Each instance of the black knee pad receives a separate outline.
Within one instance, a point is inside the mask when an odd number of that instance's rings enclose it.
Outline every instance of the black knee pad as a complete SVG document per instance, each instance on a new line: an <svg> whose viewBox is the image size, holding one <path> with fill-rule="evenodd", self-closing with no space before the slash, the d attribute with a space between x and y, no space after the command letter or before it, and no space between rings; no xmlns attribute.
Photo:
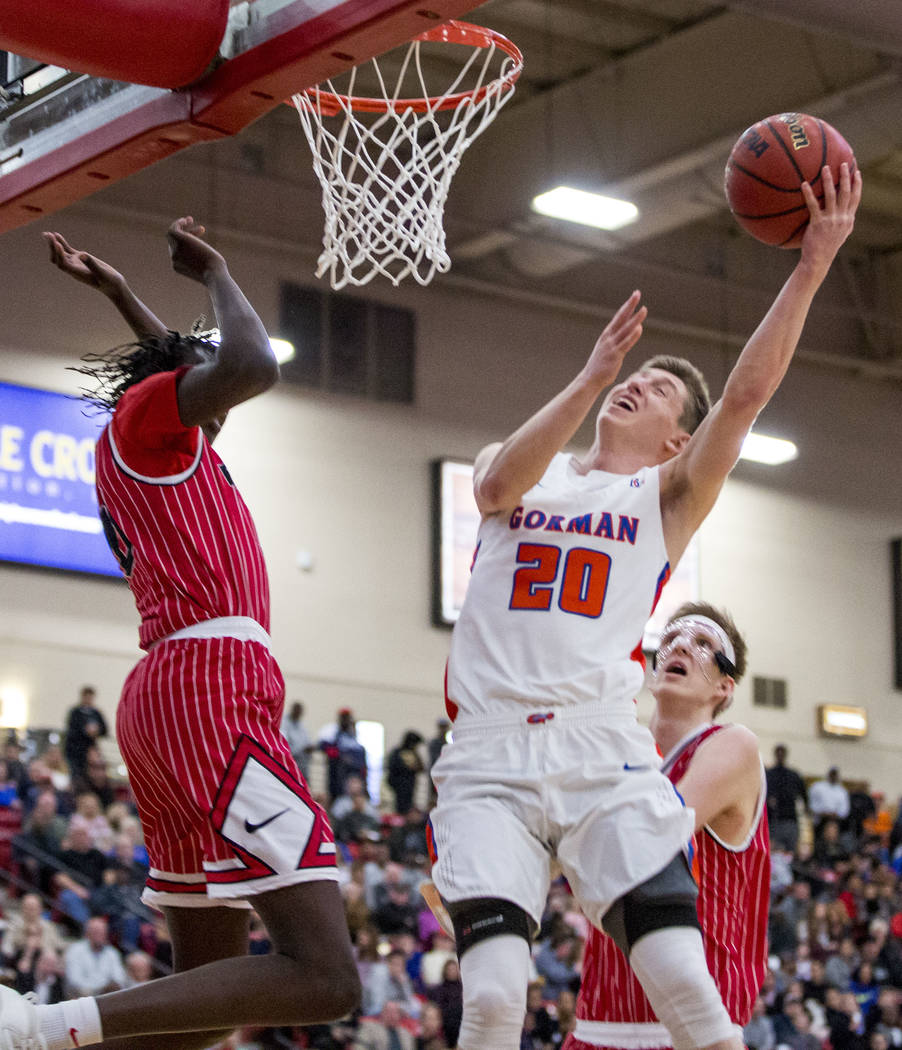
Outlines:
<svg viewBox="0 0 902 1050"><path fill-rule="evenodd" d="M602 928L628 957L633 944L646 934L660 929L677 926L687 926L700 929L696 904L698 889L683 854L679 854L660 872L624 895L606 912L602 920Z"/></svg>
<svg viewBox="0 0 902 1050"><path fill-rule="evenodd" d="M521 907L507 900L490 898L478 898L446 905L454 926L457 953L460 958L468 948L482 941L503 934L512 934L523 937L529 944L535 931L535 923Z"/></svg>

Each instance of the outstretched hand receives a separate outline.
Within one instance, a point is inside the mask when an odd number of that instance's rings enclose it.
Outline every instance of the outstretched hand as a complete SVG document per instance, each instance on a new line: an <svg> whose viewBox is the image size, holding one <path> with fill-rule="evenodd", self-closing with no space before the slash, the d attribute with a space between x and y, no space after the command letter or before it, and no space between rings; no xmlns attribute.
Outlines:
<svg viewBox="0 0 902 1050"><path fill-rule="evenodd" d="M648 313L646 306L639 307L641 293L635 290L618 310L600 335L583 370L584 376L603 387L613 382L620 370L625 355L639 340L642 334L642 325Z"/></svg>
<svg viewBox="0 0 902 1050"><path fill-rule="evenodd" d="M822 206L808 183L802 183L801 189L809 211L809 223L802 240L802 260L823 269L829 268L839 249L852 231L862 192L862 176L858 169L851 175L848 163L843 162L840 166L838 191L829 165L822 168L821 177L824 190L824 198Z"/></svg>
<svg viewBox="0 0 902 1050"><path fill-rule="evenodd" d="M99 258L84 251L74 249L61 234L54 232L45 232L43 236L49 247L51 262L64 272L81 282L95 288L108 295L118 291L125 283L122 274Z"/></svg>
<svg viewBox="0 0 902 1050"><path fill-rule="evenodd" d="M176 273L203 283L210 272L219 267L225 267L225 261L219 252L202 239L205 233L205 227L189 216L178 219L170 225L167 235L172 265Z"/></svg>

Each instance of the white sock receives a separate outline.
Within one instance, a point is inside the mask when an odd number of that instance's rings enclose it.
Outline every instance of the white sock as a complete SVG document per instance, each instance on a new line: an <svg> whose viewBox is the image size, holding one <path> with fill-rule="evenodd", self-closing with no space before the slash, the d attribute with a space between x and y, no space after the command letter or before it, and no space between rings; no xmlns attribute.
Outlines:
<svg viewBox="0 0 902 1050"><path fill-rule="evenodd" d="M37 1006L39 1031L47 1041L47 1050L70 1050L102 1042L103 1038L99 1010L94 997L84 997L56 1004Z"/></svg>

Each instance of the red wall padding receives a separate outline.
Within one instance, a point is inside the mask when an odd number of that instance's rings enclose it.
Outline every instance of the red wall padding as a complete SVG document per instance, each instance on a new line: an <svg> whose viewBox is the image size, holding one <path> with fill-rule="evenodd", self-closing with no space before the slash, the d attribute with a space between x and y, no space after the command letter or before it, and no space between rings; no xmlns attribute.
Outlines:
<svg viewBox="0 0 902 1050"><path fill-rule="evenodd" d="M215 56L225 31L230 0L27 0L0 0L0 49L94 76L166 88L183 87L199 78Z"/></svg>

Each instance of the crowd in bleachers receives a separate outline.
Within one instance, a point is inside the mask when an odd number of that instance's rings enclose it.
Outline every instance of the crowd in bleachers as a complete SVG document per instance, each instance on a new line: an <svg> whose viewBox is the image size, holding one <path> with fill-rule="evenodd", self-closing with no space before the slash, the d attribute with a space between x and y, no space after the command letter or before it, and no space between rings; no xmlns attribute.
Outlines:
<svg viewBox="0 0 902 1050"><path fill-rule="evenodd" d="M126 779L111 775L101 743L107 731L88 689L70 714L67 729L84 730L76 750L52 736L32 755L12 733L0 759L0 866L5 884L0 952L3 981L46 1002L133 986L170 971L173 959L164 921L139 900L149 864ZM769 969L744 1039L751 1050L886 1050L902 1046L902 821L877 795L847 790L836 769L810 786L787 765L784 747L768 771L768 812L773 833ZM292 705L286 717L286 735L305 772L324 786L319 800L327 808L336 834L341 888L364 993L360 1011L339 1023L292 1030L240 1029L221 1045L221 1050L265 1050L270 1047L308 1047L323 1050L453 1050L463 1009L460 976L453 940L442 929L418 891L429 874L426 820L433 798L427 775L441 748L449 724L440 722L431 741L410 730L387 755L385 795L393 804L380 804L368 795L365 751L356 743L353 716L346 708L316 741L303 726L301 705ZM521 1050L553 1050L573 1027L586 923L562 879L553 884L535 947ZM265 929L253 915L250 951L261 954L271 950Z"/></svg>

